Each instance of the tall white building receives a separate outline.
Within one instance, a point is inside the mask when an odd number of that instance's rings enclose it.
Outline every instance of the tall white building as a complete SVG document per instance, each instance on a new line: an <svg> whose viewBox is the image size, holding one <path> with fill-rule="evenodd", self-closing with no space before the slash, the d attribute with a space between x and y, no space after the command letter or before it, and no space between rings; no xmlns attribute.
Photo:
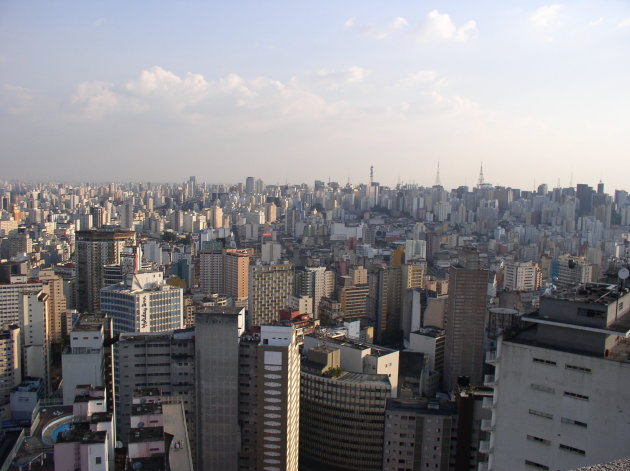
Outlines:
<svg viewBox="0 0 630 471"><path fill-rule="evenodd" d="M21 336L23 371L25 376L40 378L44 381L46 391L50 393L50 339L48 327L49 323L48 302L49 296L40 289L21 293L19 300L19 312Z"/></svg>
<svg viewBox="0 0 630 471"><path fill-rule="evenodd" d="M510 338L500 341L493 362L496 366L495 376L486 376L485 383L494 386L493 411L492 421L485 425L492 433L490 441L482 446L490 452L489 470L570 470L627 456L630 432L630 364L627 360L630 352L630 294L627 289L620 292L610 285L588 284L576 291L572 289L542 298L539 312L522 318L535 325Z"/></svg>
<svg viewBox="0 0 630 471"><path fill-rule="evenodd" d="M101 289L101 312L113 318L114 334L125 332L163 332L184 328L183 303L183 289L164 283L161 272L148 272L128 275L125 283L109 286Z"/></svg>
<svg viewBox="0 0 630 471"><path fill-rule="evenodd" d="M512 291L533 291L540 288L542 284L542 272L538 264L531 262L507 262L504 269L504 289Z"/></svg>

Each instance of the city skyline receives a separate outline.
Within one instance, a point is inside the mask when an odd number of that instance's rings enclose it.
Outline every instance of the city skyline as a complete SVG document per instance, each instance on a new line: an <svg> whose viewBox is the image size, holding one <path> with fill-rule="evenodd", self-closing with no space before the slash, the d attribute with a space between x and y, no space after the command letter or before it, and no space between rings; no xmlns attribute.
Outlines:
<svg viewBox="0 0 630 471"><path fill-rule="evenodd" d="M423 2L374 5L355 2L324 6L284 2L225 4L155 2L150 7L112 2L103 5L72 2L36 5L10 1L0 5L0 112L3 178L26 180L110 180L180 181L195 173L201 181L242 180L243 169L269 183L311 181L314 175L342 183L367 181L369 165L375 165L375 180L390 187L399 182L433 185L438 161L443 186L475 185L482 160L487 181L527 189L545 181L549 186L604 182L608 188L624 188L623 172L630 147L626 132L630 108L628 50L630 35L630 7L622 2L531 3L505 2L500 5Z"/></svg>

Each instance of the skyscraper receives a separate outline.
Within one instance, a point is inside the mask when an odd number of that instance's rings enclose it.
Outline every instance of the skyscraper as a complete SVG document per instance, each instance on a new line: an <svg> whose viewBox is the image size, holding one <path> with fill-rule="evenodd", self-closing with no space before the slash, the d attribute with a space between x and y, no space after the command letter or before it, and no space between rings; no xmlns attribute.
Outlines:
<svg viewBox="0 0 630 471"><path fill-rule="evenodd" d="M226 307L219 306L205 308L196 312L195 327L195 355L197 431L197 468L207 471L236 471L239 465L240 429L238 420L239 402L239 340L244 328L244 308Z"/></svg>
<svg viewBox="0 0 630 471"><path fill-rule="evenodd" d="M479 268L478 255L475 248L465 247L458 266L450 266L449 275L449 285L446 317L445 321L446 339L444 388L452 391L457 383L458 377L463 376L469 377L472 385L480 385L482 381L482 374L484 355L483 345L485 321L487 314L487 290L488 270Z"/></svg>
<svg viewBox="0 0 630 471"><path fill-rule="evenodd" d="M100 308L100 290L104 286L103 277L103 265L120 263L120 254L124 246L135 242L135 232L117 230L115 231L80 231L76 233L75 247L75 255L77 271L77 310L86 313L98 312Z"/></svg>
<svg viewBox="0 0 630 471"><path fill-rule="evenodd" d="M284 263L286 264L259 264L250 266L249 281L249 296L248 300L249 310L248 326L256 326L270 324L279 319L278 311L287 306L289 298L293 294L294 272L294 268L292 264Z"/></svg>
<svg viewBox="0 0 630 471"><path fill-rule="evenodd" d="M108 286L101 289L101 311L112 318L115 334L126 332L162 332L184 328L183 301L183 289L164 283L161 272L128 274L125 283Z"/></svg>

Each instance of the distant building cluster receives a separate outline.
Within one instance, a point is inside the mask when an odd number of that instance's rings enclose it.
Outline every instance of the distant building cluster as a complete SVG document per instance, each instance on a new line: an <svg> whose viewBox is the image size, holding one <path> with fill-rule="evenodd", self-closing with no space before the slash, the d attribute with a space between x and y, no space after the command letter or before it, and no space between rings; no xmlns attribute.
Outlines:
<svg viewBox="0 0 630 471"><path fill-rule="evenodd" d="M253 176L236 185L198 183L194 176L182 184L71 184L0 182L0 465L2 470L107 471L121 470L276 471L438 471L571 470L621 459L630 456L630 198L624 189L607 195L602 184L550 189L544 184L532 191L490 185L480 176L477 187L442 188L411 185L383 186L373 180L373 168L367 185L316 181L312 185L268 185Z"/></svg>

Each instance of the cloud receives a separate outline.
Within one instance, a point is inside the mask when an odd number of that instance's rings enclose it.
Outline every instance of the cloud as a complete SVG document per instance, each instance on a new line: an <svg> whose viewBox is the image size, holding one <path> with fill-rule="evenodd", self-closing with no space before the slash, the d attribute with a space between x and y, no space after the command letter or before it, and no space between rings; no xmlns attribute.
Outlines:
<svg viewBox="0 0 630 471"><path fill-rule="evenodd" d="M367 74L367 70L357 66L353 66L344 70L339 70L321 69L311 76L316 79L323 81L331 82L335 85L344 84L348 84L362 82Z"/></svg>
<svg viewBox="0 0 630 471"><path fill-rule="evenodd" d="M438 10L432 10L427 15L419 29L418 35L421 40L450 40L464 42L476 38L478 34L476 21L470 20L459 27L457 27L448 14L439 12Z"/></svg>
<svg viewBox="0 0 630 471"><path fill-rule="evenodd" d="M102 25L106 22L106 18L99 18L94 21L93 25L97 27Z"/></svg>
<svg viewBox="0 0 630 471"><path fill-rule="evenodd" d="M603 17L599 17L598 19L591 22L590 22L588 26L591 27L597 27L601 25L604 21L604 19Z"/></svg>
<svg viewBox="0 0 630 471"><path fill-rule="evenodd" d="M365 36L381 40L388 38L394 33L404 29L408 26L408 21L402 17L396 17L386 25L382 26L366 25L360 25L356 23L356 18L352 17L344 22L344 28L353 29Z"/></svg>
<svg viewBox="0 0 630 471"><path fill-rule="evenodd" d="M626 29L630 28L630 17L624 19L617 24L617 29Z"/></svg>
<svg viewBox="0 0 630 471"><path fill-rule="evenodd" d="M0 108L8 112L13 115L26 115L31 111L35 103L35 98L31 90L24 87L8 84L4 84L0 90Z"/></svg>
<svg viewBox="0 0 630 471"><path fill-rule="evenodd" d="M95 81L93 82L83 82L79 84L75 93L71 98L71 103L82 108L84 116L89 119L96 119L101 117L109 110L116 106L119 102L118 96L113 90L114 83Z"/></svg>
<svg viewBox="0 0 630 471"><path fill-rule="evenodd" d="M534 26L539 28L556 27L561 25L560 14L565 5L560 4L552 4L541 7L534 11L530 18L531 22Z"/></svg>

